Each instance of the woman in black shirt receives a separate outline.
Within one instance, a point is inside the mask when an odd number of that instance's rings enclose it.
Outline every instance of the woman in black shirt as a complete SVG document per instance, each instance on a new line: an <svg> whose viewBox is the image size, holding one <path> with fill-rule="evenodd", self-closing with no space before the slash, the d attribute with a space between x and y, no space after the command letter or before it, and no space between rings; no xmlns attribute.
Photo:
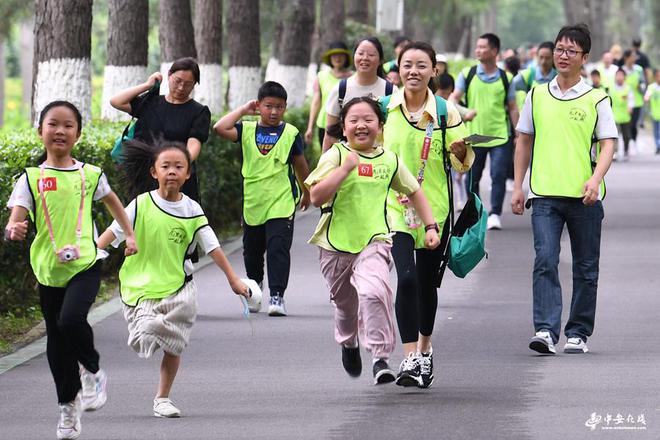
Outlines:
<svg viewBox="0 0 660 440"><path fill-rule="evenodd" d="M168 71L168 82L169 90L167 95L153 95L144 93L158 81L162 81L162 75L158 72L152 74L145 83L124 90L109 100L112 106L137 118L134 138L151 144L154 140L177 141L186 145L193 160L191 175L182 188L182 192L199 203L199 193L195 161L200 153L202 144L208 139L210 122L210 112L208 107L197 102L191 97L195 84L200 82L199 66L193 58L183 58L174 62ZM157 188L155 180L148 174L144 176L144 187L131 189L136 194L128 194L129 201L140 193Z"/></svg>

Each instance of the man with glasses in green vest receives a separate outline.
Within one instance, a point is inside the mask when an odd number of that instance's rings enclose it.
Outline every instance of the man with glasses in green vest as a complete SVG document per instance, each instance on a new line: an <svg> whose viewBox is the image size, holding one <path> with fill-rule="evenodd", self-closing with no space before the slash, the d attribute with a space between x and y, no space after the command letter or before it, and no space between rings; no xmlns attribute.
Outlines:
<svg viewBox="0 0 660 440"><path fill-rule="evenodd" d="M466 122L470 133L500 138L474 147L475 157L471 172L472 191L479 195L479 184L487 157L490 153L491 197L491 206L488 221L488 229L501 229L501 220L502 208L506 190L506 181L511 159L510 128L518 123L518 111L515 92L510 88L511 76L497 66L496 62L500 47L500 39L492 33L487 33L478 37L474 54L479 62L476 66L465 68L457 77L455 90L450 99L457 104L464 95L465 106L475 110L477 115L472 121Z"/></svg>
<svg viewBox="0 0 660 440"><path fill-rule="evenodd" d="M532 224L535 253L533 276L533 317L535 332L528 347L541 354L555 354L561 328L562 296L558 270L562 231L566 225L570 240L573 262L573 290L569 316L563 331L567 339L564 348L564 353L586 353L588 349L586 343L594 328L599 265L601 229L603 217L602 199L605 195L604 177L611 164L618 135L609 98L604 90L591 88L580 76L581 67L587 62L591 44L590 32L585 24L563 27L555 39L554 60L558 76L549 83L535 87L527 96L517 128L518 134L515 157L515 180L511 203L514 214L522 215L525 206L532 207ZM531 159L529 201L525 204L522 186Z"/></svg>

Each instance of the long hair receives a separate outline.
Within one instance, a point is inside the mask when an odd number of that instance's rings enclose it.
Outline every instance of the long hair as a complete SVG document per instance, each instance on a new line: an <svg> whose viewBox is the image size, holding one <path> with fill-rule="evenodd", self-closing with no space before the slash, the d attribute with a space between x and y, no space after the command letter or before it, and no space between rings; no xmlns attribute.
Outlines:
<svg viewBox="0 0 660 440"><path fill-rule="evenodd" d="M191 157L185 145L179 142L167 141L160 139L150 144L134 139L123 142L121 160L121 180L127 191L128 201L136 198L139 194L153 190L157 188L158 184L151 174L151 170L159 156L164 151L174 149L183 152L186 158L189 170L191 166Z"/></svg>

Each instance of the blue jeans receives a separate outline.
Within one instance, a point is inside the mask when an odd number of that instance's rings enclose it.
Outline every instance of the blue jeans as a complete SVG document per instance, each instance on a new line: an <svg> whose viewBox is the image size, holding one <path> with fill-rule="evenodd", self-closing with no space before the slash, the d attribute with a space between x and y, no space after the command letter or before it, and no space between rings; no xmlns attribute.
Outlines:
<svg viewBox="0 0 660 440"><path fill-rule="evenodd" d="M562 292L559 277L560 240L565 224L569 232L572 256L573 290L569 317L564 330L566 337L579 337L586 341L593 331L595 316L599 266L601 227L604 215L601 201L591 206L585 206L580 199L552 198L534 198L532 204L532 223L535 253L536 253L533 275L533 315L535 331L549 330L555 343L558 341L561 328L562 300Z"/></svg>
<svg viewBox="0 0 660 440"><path fill-rule="evenodd" d="M660 120L653 120L653 130L656 149L656 153L660 153Z"/></svg>
<svg viewBox="0 0 660 440"><path fill-rule="evenodd" d="M491 205L490 214L494 214L501 215L503 203L506 191L506 184L509 162L511 159L511 144L507 142L506 144L495 147L474 147L475 159L471 169L472 185L472 191L479 196L479 184L485 165L487 156L490 152L490 174L492 183L491 194Z"/></svg>

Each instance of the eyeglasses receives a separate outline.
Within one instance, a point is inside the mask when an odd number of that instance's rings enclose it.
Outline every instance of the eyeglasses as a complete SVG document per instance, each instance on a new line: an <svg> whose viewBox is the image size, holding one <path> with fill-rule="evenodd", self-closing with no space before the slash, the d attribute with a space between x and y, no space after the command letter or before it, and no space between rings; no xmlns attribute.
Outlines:
<svg viewBox="0 0 660 440"><path fill-rule="evenodd" d="M188 81L184 81L184 80L175 75L171 75L170 77L171 77L175 87L182 87L186 89L194 87L195 82Z"/></svg>
<svg viewBox="0 0 660 440"><path fill-rule="evenodd" d="M560 57L564 54L569 58L573 58L577 56L578 53L585 53L582 51L578 51L571 49L569 49L555 48L553 52L554 52L554 55Z"/></svg>

